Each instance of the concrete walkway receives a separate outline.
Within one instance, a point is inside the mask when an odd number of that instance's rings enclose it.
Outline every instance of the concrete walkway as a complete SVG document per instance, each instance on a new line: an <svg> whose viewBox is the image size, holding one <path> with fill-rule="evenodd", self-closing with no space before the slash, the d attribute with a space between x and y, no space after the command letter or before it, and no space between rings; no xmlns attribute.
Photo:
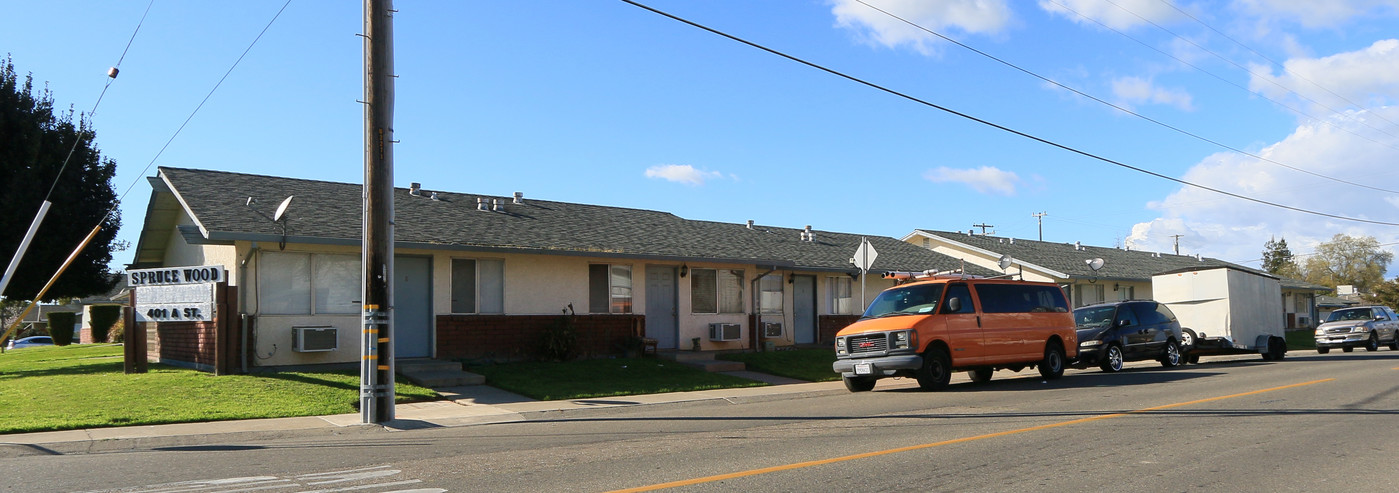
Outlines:
<svg viewBox="0 0 1399 493"><path fill-rule="evenodd" d="M847 392L841 381L811 383L747 371L725 373L774 384L770 386L558 401L539 401L484 385L476 385L435 389L445 400L396 405L394 420L382 426L362 423L359 413L337 415L121 427L0 435L0 457L106 452L143 449L188 447L216 443L225 444L269 439L366 433L524 421L538 413L714 400L783 399ZM888 380L880 386L909 384L908 380Z"/></svg>

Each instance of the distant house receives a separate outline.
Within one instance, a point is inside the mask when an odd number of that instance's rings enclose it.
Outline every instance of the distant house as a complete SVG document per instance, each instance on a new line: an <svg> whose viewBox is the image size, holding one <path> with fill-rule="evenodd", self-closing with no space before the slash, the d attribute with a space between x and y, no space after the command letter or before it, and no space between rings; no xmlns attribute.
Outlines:
<svg viewBox="0 0 1399 493"><path fill-rule="evenodd" d="M1225 266L1252 271L1257 270L1213 258L1083 245L1078 243L1058 243L955 232L918 229L903 237L903 241L989 269L1000 271L998 263L1004 255L1013 261L1008 273L1022 273L1026 279L1057 282L1065 286L1074 307L1109 301L1152 298L1151 277L1155 274L1184 268ZM1316 295L1331 291L1327 287L1287 278L1281 278L1285 317L1289 328L1308 328L1316 326L1319 315L1316 302ZM1095 258L1102 260L1097 269L1093 268Z"/></svg>
<svg viewBox="0 0 1399 493"><path fill-rule="evenodd" d="M834 332L857 317L862 303L892 284L869 274L862 294L858 270L850 263L862 235L759 225L690 220L664 212L549 201L525 197L434 191L415 187L395 189L394 341L397 358L522 358L537 351L541 332L566 314L578 333L579 352L603 354L624 338L645 333L663 349L737 349L831 342ZM131 269L205 265L224 265L236 300L226 316L238 319L244 363L256 367L358 362L360 324L362 187L356 184L162 167L150 181L153 189ZM889 237L868 236L878 255L872 271L958 268L960 261ZM294 334L309 327L334 329L335 351L295 350ZM293 197L282 222L273 221L274 209L287 197ZM158 355L163 332L148 328ZM997 273L973 264L969 272L988 276Z"/></svg>

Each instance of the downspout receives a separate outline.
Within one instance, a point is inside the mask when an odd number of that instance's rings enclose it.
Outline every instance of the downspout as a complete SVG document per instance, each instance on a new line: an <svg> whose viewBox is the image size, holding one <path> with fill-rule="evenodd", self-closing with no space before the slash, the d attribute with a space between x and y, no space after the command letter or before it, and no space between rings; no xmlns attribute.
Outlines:
<svg viewBox="0 0 1399 493"><path fill-rule="evenodd" d="M762 323L761 316L761 294L759 290L759 284L762 278L776 271L776 267L771 267L769 270L755 277L753 281L751 290L753 298L754 314L754 322L750 328L750 347L755 351L759 350L761 341L759 337L759 331Z"/></svg>

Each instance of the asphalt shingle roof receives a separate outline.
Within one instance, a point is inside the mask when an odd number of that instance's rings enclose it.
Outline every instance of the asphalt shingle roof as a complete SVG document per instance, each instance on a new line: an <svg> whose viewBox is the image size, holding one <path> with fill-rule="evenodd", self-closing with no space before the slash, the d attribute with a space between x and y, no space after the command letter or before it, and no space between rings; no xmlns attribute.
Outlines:
<svg viewBox="0 0 1399 493"><path fill-rule="evenodd" d="M395 242L403 247L560 254L747 263L800 269L856 272L850 261L863 235L814 230L815 241L801 241L801 229L689 220L666 212L540 200L526 196L522 204L514 204L511 197L437 191L439 201L429 198L430 190L413 197L406 188L394 190ZM287 241L294 243L360 244L362 185L214 171L163 167L159 171L193 216L208 241L254 240L277 241L282 235L282 227L271 220L276 207L286 196L295 196L285 218ZM879 254L870 271L901 270L948 270L961 267L961 261L888 237L865 235ZM502 211L478 211L477 198L500 201ZM988 276L1000 273L969 265L967 273Z"/></svg>
<svg viewBox="0 0 1399 493"><path fill-rule="evenodd" d="M954 232L920 229L918 231L988 251L1009 255L1017 261L1033 264L1067 274L1072 278L1091 278L1125 280L1149 280L1154 275L1177 270L1219 267L1227 267L1252 272L1262 272L1255 269L1212 258L1082 245L1076 247L1075 243L1060 243L982 235L969 235L963 232ZM1279 279L1284 287L1300 289L1330 290L1326 287L1284 277ZM1096 273L1088 267L1087 260L1101 257L1105 264Z"/></svg>

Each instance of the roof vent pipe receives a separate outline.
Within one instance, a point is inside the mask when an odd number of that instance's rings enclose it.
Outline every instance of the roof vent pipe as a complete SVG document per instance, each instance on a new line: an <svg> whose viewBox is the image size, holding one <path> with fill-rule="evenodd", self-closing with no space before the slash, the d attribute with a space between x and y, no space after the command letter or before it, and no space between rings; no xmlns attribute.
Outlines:
<svg viewBox="0 0 1399 493"><path fill-rule="evenodd" d="M477 197L477 210L488 210L486 200L485 198Z"/></svg>
<svg viewBox="0 0 1399 493"><path fill-rule="evenodd" d="M810 241L814 241L814 236L812 232L812 225L806 225L803 232L801 236L802 240L810 242Z"/></svg>
<svg viewBox="0 0 1399 493"><path fill-rule="evenodd" d="M1081 243L1078 241L1077 240L1074 244L1075 250L1077 251L1082 250Z"/></svg>
<svg viewBox="0 0 1399 493"><path fill-rule="evenodd" d="M750 230L754 228L754 220L750 219L748 219L746 225L747 229L751 229Z"/></svg>
<svg viewBox="0 0 1399 493"><path fill-rule="evenodd" d="M438 201L440 200L438 192L430 192L430 199L434 201Z"/></svg>
<svg viewBox="0 0 1399 493"><path fill-rule="evenodd" d="M1202 261L1202 257L1200 253L1199 255L1198 252L1195 256L1197 260L1198 261Z"/></svg>
<svg viewBox="0 0 1399 493"><path fill-rule="evenodd" d="M501 211L501 203L500 199L491 199L491 211Z"/></svg>
<svg viewBox="0 0 1399 493"><path fill-rule="evenodd" d="M410 186L409 193L413 196L421 196L421 184L417 182L413 182Z"/></svg>
<svg viewBox="0 0 1399 493"><path fill-rule="evenodd" d="M1013 245L1015 240L1013 237L1008 239L1009 243L1009 244Z"/></svg>
<svg viewBox="0 0 1399 493"><path fill-rule="evenodd" d="M524 195L523 192L516 191L513 195L513 204L523 204Z"/></svg>

